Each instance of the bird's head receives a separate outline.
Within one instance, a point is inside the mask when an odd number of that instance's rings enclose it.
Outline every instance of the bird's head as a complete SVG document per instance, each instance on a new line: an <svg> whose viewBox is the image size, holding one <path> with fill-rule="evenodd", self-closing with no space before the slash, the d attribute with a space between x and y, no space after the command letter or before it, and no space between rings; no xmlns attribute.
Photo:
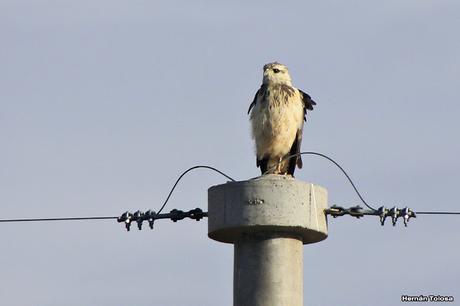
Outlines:
<svg viewBox="0 0 460 306"><path fill-rule="evenodd" d="M288 69L285 65L282 64L277 62L272 62L274 63L269 63L263 66L263 83L266 84L285 84L291 86L292 86L291 79Z"/></svg>

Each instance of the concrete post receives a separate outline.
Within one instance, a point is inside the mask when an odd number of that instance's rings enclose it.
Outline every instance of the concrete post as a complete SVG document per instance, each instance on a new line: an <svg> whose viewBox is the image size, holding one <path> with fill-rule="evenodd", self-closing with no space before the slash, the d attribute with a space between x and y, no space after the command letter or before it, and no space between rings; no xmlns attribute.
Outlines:
<svg viewBox="0 0 460 306"><path fill-rule="evenodd" d="M327 238L327 223L324 210L327 206L327 191L319 186L278 175L267 175L247 181L233 182L211 187L208 191L208 236L217 241L234 244L234 306L303 306L303 244L318 242Z"/></svg>

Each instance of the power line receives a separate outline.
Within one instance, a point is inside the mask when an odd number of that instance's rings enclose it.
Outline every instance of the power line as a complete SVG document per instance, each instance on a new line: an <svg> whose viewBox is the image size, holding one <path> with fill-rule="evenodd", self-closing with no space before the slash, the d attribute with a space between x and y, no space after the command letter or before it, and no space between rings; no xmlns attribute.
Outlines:
<svg viewBox="0 0 460 306"><path fill-rule="evenodd" d="M116 219L120 223L124 223L127 230L129 231L132 223L137 223L138 230L141 230L143 222L147 221L151 229L153 229L155 220L162 219L169 219L175 222L188 218L198 221L208 216L207 212L203 212L199 207L186 212L175 209L168 213L158 214L150 210L146 212L137 211L133 213L127 212L123 213L120 217L112 216L86 217L73 217L51 218L32 218L10 219L0 219L0 222L6 223L7 222L26 222L49 221L64 221L87 220L99 220Z"/></svg>
<svg viewBox="0 0 460 306"><path fill-rule="evenodd" d="M233 182L236 182L233 178L221 171L214 167L205 165L198 165L190 168L184 171L178 178L171 189L166 199L157 213L154 213L156 219L172 218L173 222L175 217L178 212L180 213L181 211L174 210L167 214L160 214L168 202L170 198L176 187L182 178L189 172L196 169L202 168L211 170L216 172L220 174ZM78 217L69 217L47 218L27 218L5 219L0 219L0 223L17 222L33 222L56 221L66 221L89 220L101 220L116 219L120 220L126 213L120 217L116 216L112 216ZM194 210L193 210L187 213L193 215ZM206 216L206 213L203 214Z"/></svg>
<svg viewBox="0 0 460 306"><path fill-rule="evenodd" d="M340 206L334 205L324 211L326 215L330 215L335 218L340 217L345 215L349 215L356 218L360 218L364 216L379 216L381 225L384 226L386 218L390 218L394 227L398 219L402 217L405 227L411 218L416 218L418 214L431 215L460 215L460 212L434 211L429 212L425 211L416 212L411 209L407 207L402 208L394 207L390 209L383 206L376 210L366 210L359 206L355 206L346 208Z"/></svg>
<svg viewBox="0 0 460 306"><path fill-rule="evenodd" d="M93 217L68 217L46 218L30 218L8 219L0 219L0 223L15 222L31 222L52 221L71 221L92 220L103 220L116 219L119 217L115 216L97 216Z"/></svg>
<svg viewBox="0 0 460 306"><path fill-rule="evenodd" d="M120 216L100 216L78 217L35 218L0 219L0 223L25 222L71 221L100 220L106 220L115 219L119 222L129 222L142 220L163 219L168 218L174 221L174 219L178 220L185 217L192 218L196 218L196 216L202 216L206 217L207 213L197 209L185 213L177 210L173 210L169 213L165 214L161 214L181 179L190 171L201 168L208 169L217 172L231 181L235 183L235 180L223 172L211 166L202 165L198 165L187 169L177 178L166 199L157 213L150 211L137 217L136 214L131 214L127 212ZM330 157L324 154L316 152L308 152L302 152L285 157L283 160L287 160L296 156L303 155L314 155L322 157L328 160L337 166L346 177L363 204L368 207L371 211L364 211L358 206L352 207L347 209L337 206L333 206L325 212L335 217L347 214L357 217L365 215L372 215L391 216L391 209L386 212L384 207L376 209L369 205L362 196L351 178L341 165ZM446 211L420 211L414 212L410 209L409 212L422 215L460 215L460 212ZM398 210L404 212L394 207L396 214ZM272 170L271 168L262 175ZM400 214L402 217L404 214Z"/></svg>
<svg viewBox="0 0 460 306"><path fill-rule="evenodd" d="M58 221L75 221L98 220L107 220L120 219L120 216L95 216L93 217L68 217L46 218L30 218L8 219L0 219L0 223L24 222L35 222ZM421 215L460 215L460 212L444 211L417 211L416 214ZM156 219L165 219L163 217L162 217Z"/></svg>
<svg viewBox="0 0 460 306"><path fill-rule="evenodd" d="M220 174L233 182L235 182L235 180L223 172L213 167L204 165L198 165L190 168L183 172L176 181L169 193L166 199L161 207L158 212L158 214L161 213L164 208L168 202L177 185L182 178L189 172L195 169L202 168L212 170Z"/></svg>
<svg viewBox="0 0 460 306"><path fill-rule="evenodd" d="M441 211L417 211L416 214L433 215L460 215L460 212Z"/></svg>
<svg viewBox="0 0 460 306"><path fill-rule="evenodd" d="M263 175L266 174L274 169L282 162L290 159L297 156L304 155L314 155L322 157L328 160L337 166L342 172L346 177L362 202L365 206L374 211L378 210L374 208L369 205L364 199L361 195L354 183L350 177L340 164L330 157L324 154L316 152L308 151L306 152L302 152L290 155L286 157L285 157L281 160L274 166L267 170Z"/></svg>

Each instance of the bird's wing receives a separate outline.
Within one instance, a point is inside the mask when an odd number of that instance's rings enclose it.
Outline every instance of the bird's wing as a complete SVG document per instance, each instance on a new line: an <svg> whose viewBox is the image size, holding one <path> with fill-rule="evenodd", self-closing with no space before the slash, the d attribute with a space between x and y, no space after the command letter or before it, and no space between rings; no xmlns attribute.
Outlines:
<svg viewBox="0 0 460 306"><path fill-rule="evenodd" d="M252 102L249 107L247 114L249 114L251 110L256 104L258 95L261 89L259 89L256 93Z"/></svg>
<svg viewBox="0 0 460 306"><path fill-rule="evenodd" d="M306 118L307 110L313 110L313 106L316 105L316 102L312 100L310 96L306 93L299 89L300 96L301 96L304 108L304 119L306 122Z"/></svg>
<svg viewBox="0 0 460 306"><path fill-rule="evenodd" d="M264 86L262 83L262 85L258 90L255 95L253 100L249 107L247 114L249 115L251 111L252 108L256 105L259 95L260 94L264 95ZM267 169L268 158L264 158L261 160L259 160L256 155L256 165L257 167L261 167L263 174Z"/></svg>
<svg viewBox="0 0 460 306"><path fill-rule="evenodd" d="M294 145L296 150L291 154L299 154L296 158L296 163L298 168L301 169L303 166L303 164L301 156L299 153L301 152L301 147L303 132L303 123L302 126L299 128L297 132L295 141L293 145L293 147Z"/></svg>
<svg viewBox="0 0 460 306"><path fill-rule="evenodd" d="M306 121L307 110L313 110L313 106L316 105L316 102L312 100L310 96L306 93L299 89L300 96L302 100L304 112L304 121ZM303 123L300 128L298 130L296 136L296 141L295 146L296 152L293 154L297 154L301 152L301 146L303 134ZM298 155L296 161L297 165L299 169L302 168L303 164L301 157L301 155Z"/></svg>

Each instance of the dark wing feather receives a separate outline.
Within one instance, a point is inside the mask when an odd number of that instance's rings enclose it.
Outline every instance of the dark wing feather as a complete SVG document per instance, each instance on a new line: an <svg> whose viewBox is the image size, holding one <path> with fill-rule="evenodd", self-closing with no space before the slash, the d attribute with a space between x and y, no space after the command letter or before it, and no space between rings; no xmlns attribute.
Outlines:
<svg viewBox="0 0 460 306"><path fill-rule="evenodd" d="M256 155L256 166L258 167L260 166L262 171L262 175L266 170L268 161L263 159L261 160L258 159ZM249 107L247 114L249 115L249 114L251 110L256 104L258 95L262 88L262 86L256 93L252 102Z"/></svg>
<svg viewBox="0 0 460 306"><path fill-rule="evenodd" d="M299 92L301 96L303 102L304 110L304 119L306 122L306 118L307 110L313 110L313 106L316 105L316 102L312 100L310 96L306 93L299 89Z"/></svg>
<svg viewBox="0 0 460 306"><path fill-rule="evenodd" d="M294 173L296 165L300 168L302 168L302 162L301 157L299 154L298 156L292 157L288 160L287 161L287 167L286 172L294 177ZM297 130L297 134L291 147L290 152L284 158L288 157L287 156L291 156L300 152L300 148L302 136L301 135L301 130ZM300 138L299 136L300 133Z"/></svg>
<svg viewBox="0 0 460 306"><path fill-rule="evenodd" d="M256 93L254 97L253 102L250 104L247 114L249 114L252 108L256 105L257 97L259 93L260 89L256 92Z"/></svg>
<svg viewBox="0 0 460 306"><path fill-rule="evenodd" d="M296 158L292 158L292 160L296 161L296 163L299 169L303 168L303 164L301 156L299 153L301 152L301 147L303 132L303 124L302 126L297 132L295 141L293 147L295 147L296 151L290 154L299 154Z"/></svg>
<svg viewBox="0 0 460 306"><path fill-rule="evenodd" d="M304 110L304 121L306 121L307 110L313 110L313 106L316 105L316 102L312 100L310 96L306 93L299 89L299 92L302 99ZM298 130L296 135L296 139L294 143L293 148L295 148L295 152L294 153L291 149L291 154L297 154L301 152L301 147L303 132L303 124L299 130ZM298 155L296 159L296 163L299 169L303 167L303 163L302 160L301 155Z"/></svg>

